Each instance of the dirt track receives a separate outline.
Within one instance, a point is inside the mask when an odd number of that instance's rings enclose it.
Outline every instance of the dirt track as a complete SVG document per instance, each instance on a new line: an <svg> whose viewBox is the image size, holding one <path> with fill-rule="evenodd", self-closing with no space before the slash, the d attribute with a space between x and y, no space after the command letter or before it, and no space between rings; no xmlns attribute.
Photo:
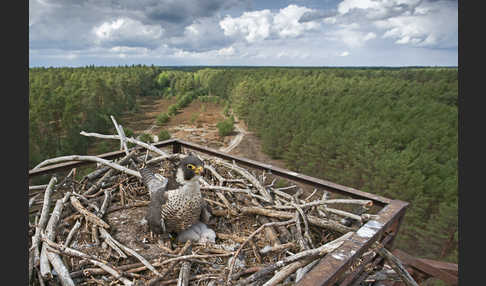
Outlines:
<svg viewBox="0 0 486 286"><path fill-rule="evenodd" d="M176 102L175 98L163 99L155 97L146 97L139 100L140 110L137 114L124 117L122 119L127 127L131 128L136 133L146 132L156 136L163 129L167 129L173 138L178 138L198 144L223 151L234 155L247 158L280 167L285 168L284 162L280 160L275 160L263 153L260 140L256 135L249 131L244 121L237 119L235 126L235 134L220 139L216 124L224 119L223 111L223 107L215 103L203 103L196 100L173 117L163 127L155 125L156 116L163 112L167 112L168 106Z"/></svg>

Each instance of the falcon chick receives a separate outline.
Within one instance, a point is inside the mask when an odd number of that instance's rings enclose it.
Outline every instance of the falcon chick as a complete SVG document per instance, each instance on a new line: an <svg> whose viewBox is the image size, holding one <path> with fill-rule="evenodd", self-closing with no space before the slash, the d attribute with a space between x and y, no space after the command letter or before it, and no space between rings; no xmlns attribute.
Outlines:
<svg viewBox="0 0 486 286"><path fill-rule="evenodd" d="M151 198L147 211L147 219L150 229L157 233L175 232L179 234L199 222L203 201L199 184L199 179L204 169L202 160L191 154L180 161L176 174L176 181L182 186L173 190L167 190L167 179L163 177L160 181L150 168L144 168L140 170L142 177L142 181L149 191ZM188 236L192 240L199 240L202 236L194 237Z"/></svg>

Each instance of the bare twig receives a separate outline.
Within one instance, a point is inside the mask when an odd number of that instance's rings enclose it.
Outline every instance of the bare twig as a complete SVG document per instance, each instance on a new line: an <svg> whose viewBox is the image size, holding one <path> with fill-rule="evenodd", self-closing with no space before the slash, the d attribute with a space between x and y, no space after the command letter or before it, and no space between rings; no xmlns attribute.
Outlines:
<svg viewBox="0 0 486 286"><path fill-rule="evenodd" d="M103 237L110 237L110 241L111 239L115 244L126 252L134 256L141 262L150 270L156 274L156 275L161 276L161 274L144 258L135 251L128 247L122 244L116 240L104 229L100 228L100 232Z"/></svg>
<svg viewBox="0 0 486 286"><path fill-rule="evenodd" d="M57 181L57 177L52 177L44 194L44 201L39 222L36 227L35 235L32 238L32 247L34 250L34 265L39 265L40 261L40 255L39 246L40 234L44 229L47 223L48 219L48 212L50 208L50 198L52 190L54 185Z"/></svg>
<svg viewBox="0 0 486 286"><path fill-rule="evenodd" d="M272 203L274 201L273 200L269 193L260 183L257 179L246 170L245 169L240 167L235 164L230 164L221 160L217 160L216 163L226 167L237 172L242 176L248 180L259 192L262 195L266 202Z"/></svg>
<svg viewBox="0 0 486 286"><path fill-rule="evenodd" d="M284 267L274 275L271 279L266 282L263 286L274 286L278 284L284 280L293 273L313 261L312 257L308 258L307 258L293 262L289 264Z"/></svg>
<svg viewBox="0 0 486 286"><path fill-rule="evenodd" d="M66 285L75 285L69 276L67 269L60 258L57 254L51 254L50 259L48 256L45 244L43 242L40 260L40 268L41 276L47 280L52 279L52 275L50 266L49 261L53 262L52 265L58 269L54 269L59 273L61 280ZM45 230L47 239L54 240L56 235L56 227L58 224L64 205L64 201L70 196L69 192L65 194L64 199L58 199L55 206Z"/></svg>
<svg viewBox="0 0 486 286"><path fill-rule="evenodd" d="M400 277L404 283L408 286L419 286L416 282L408 272L403 265L399 259L397 258L390 252L387 249L380 245L381 246L377 248L378 253L388 261L390 265Z"/></svg>
<svg viewBox="0 0 486 286"><path fill-rule="evenodd" d="M76 222L72 229L70 231L63 245L68 248L73 237L78 230L81 225L80 221L78 220L76 220Z"/></svg>
<svg viewBox="0 0 486 286"><path fill-rule="evenodd" d="M144 148L149 150L162 156L170 157L169 156L169 154L151 145L138 140L130 137L125 137L126 141L144 147ZM115 135L106 135L95 133L87 133L81 130L80 134L84 136L90 137L94 137L106 139L110 139L119 140L121 136Z"/></svg>
<svg viewBox="0 0 486 286"><path fill-rule="evenodd" d="M290 256L288 256L280 260L275 263L270 265L263 268L259 271L249 277L238 283L238 285L247 285L252 282L262 277L272 273L277 269L295 261L305 258L318 256L322 256L332 251L337 248L347 239L354 233L350 232L343 235L339 238L325 244L317 248L306 250Z"/></svg>
<svg viewBox="0 0 486 286"><path fill-rule="evenodd" d="M272 217L282 218L287 219L292 219L295 215L292 213L272 210L263 208L253 207L243 207L239 210L245 214L257 214ZM311 216L307 216L308 222L314 225L324 228L330 229L342 233L346 233L353 230L352 228L342 225L337 222L330 220L322 219L317 217Z"/></svg>
<svg viewBox="0 0 486 286"><path fill-rule="evenodd" d="M70 198L72 206L82 214L83 214L86 220L87 221L91 222L103 228L110 228L110 226L100 218L89 211L84 207L82 205L78 199L74 196L70 196L72 197Z"/></svg>
<svg viewBox="0 0 486 286"><path fill-rule="evenodd" d="M242 243L233 256L233 258L229 267L229 272L226 281L226 285L229 285L233 270L236 259L236 258L241 251L244 245L257 234L262 231L265 227L267 227L275 225L287 225L295 222L294 218L290 220L282 222L272 222L264 224L261 226L256 230Z"/></svg>
<svg viewBox="0 0 486 286"><path fill-rule="evenodd" d="M125 139L125 134L124 134L122 126L118 124L116 120L113 115L110 115L110 117L120 138L120 150L124 150L127 155L128 155L128 148Z"/></svg>
<svg viewBox="0 0 486 286"><path fill-rule="evenodd" d="M68 156L63 156L46 160L40 163L32 169L38 169L46 165L51 164L69 161L88 161L100 163L108 166L112 168L125 173L136 177L141 178L141 176L139 172L124 167L120 165L101 158L95 156L79 155L72 155Z"/></svg>

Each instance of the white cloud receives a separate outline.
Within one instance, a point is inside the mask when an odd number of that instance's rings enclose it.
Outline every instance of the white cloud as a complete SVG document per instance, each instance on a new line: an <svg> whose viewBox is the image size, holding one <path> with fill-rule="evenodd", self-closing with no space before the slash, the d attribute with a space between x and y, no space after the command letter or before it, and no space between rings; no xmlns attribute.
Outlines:
<svg viewBox="0 0 486 286"><path fill-rule="evenodd" d="M409 11L422 2L421 0L345 0L338 4L338 13L343 14L351 13L355 10L361 10L366 12L366 17L370 19L377 19L387 17L394 15L405 13Z"/></svg>
<svg viewBox="0 0 486 286"><path fill-rule="evenodd" d="M290 5L276 12L272 12L268 9L244 13L239 17L226 16L220 23L220 27L223 29L226 36L242 36L247 42L252 43L270 38L272 36L280 38L292 38L300 36L307 31L318 29L320 25L316 22L311 21L302 23L298 21L304 13L309 12L314 10L308 8L295 5Z"/></svg>
<svg viewBox="0 0 486 286"><path fill-rule="evenodd" d="M132 46L144 46L160 39L164 31L159 25L145 25L139 21L124 17L111 21L102 23L101 25L94 27L92 31L96 37L95 43L100 44L105 43Z"/></svg>
<svg viewBox="0 0 486 286"><path fill-rule="evenodd" d="M227 16L219 23L221 28L224 30L224 35L229 36L242 35L249 43L254 42L258 40L262 40L266 38L270 35L270 27L272 19L272 15L270 10L260 10L262 11L244 12L241 17L233 18L231 16Z"/></svg>
<svg viewBox="0 0 486 286"><path fill-rule="evenodd" d="M341 25L335 30L331 31L327 33L332 41L334 41L338 43L342 43L349 47L356 48L361 47L368 41L376 38L376 34L372 32L365 33L365 31L361 31L358 25L356 23L349 25Z"/></svg>
<svg viewBox="0 0 486 286"><path fill-rule="evenodd" d="M300 23L299 20L304 13L312 11L312 9L307 8L294 5L290 5L285 8L280 10L273 18L273 28L280 37L296 37L300 35L305 31L310 30L316 29L320 26L315 22L310 22Z"/></svg>
<svg viewBox="0 0 486 286"><path fill-rule="evenodd" d="M217 51L217 54L221 56L230 56L235 55L235 50L231 45L230 47L224 48L221 49Z"/></svg>
<svg viewBox="0 0 486 286"><path fill-rule="evenodd" d="M340 52L339 56L344 57L349 56L350 53L347 51L345 51L341 53Z"/></svg>
<svg viewBox="0 0 486 286"><path fill-rule="evenodd" d="M425 2L418 7L419 13L411 15L404 15L374 22L376 27L385 30L382 36L384 38L395 39L395 44L409 44L414 46L435 47L457 47L457 34L458 30L457 25L458 14L457 7L450 5L445 5L439 2Z"/></svg>

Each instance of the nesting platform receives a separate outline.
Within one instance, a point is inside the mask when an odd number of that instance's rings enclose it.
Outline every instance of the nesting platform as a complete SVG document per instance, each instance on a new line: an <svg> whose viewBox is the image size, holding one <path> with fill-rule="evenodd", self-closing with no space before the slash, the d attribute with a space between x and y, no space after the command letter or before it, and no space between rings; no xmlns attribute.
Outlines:
<svg viewBox="0 0 486 286"><path fill-rule="evenodd" d="M194 242L180 243L172 236L154 234L150 232L144 218L150 196L138 177L101 166L92 171L93 163L76 161L48 166L29 171L29 178L40 176L51 178L54 174L57 180L44 187L30 188L30 218L40 217L47 197L51 200L50 207L55 206L51 219L59 212L56 227L45 227L45 231L38 234L38 245L46 248L46 253L56 253L57 260L50 254L47 260L40 255L40 263L53 260L63 264L71 280L78 285L210 285L358 285L383 266L383 258L377 254L380 247L390 248L397 234L407 206L405 202L389 199L251 160L234 156L178 139L170 139L152 145L165 151L168 156L159 156L139 147L131 149L130 161L122 150L99 155L99 158L121 162L134 171L146 164L154 166L159 173L169 179L169 189L175 186L174 171L179 160L189 152L199 155L205 165L205 171L200 183L203 196L209 207L211 217L207 225L216 232L216 241L202 243ZM39 270L34 262L30 280L38 286L39 275L46 274L41 279L56 284L62 280L62 273L58 273L52 263L48 272ZM81 172L88 165L92 169L79 179L72 171ZM36 235L36 230L33 226L29 232L29 248Z"/></svg>

